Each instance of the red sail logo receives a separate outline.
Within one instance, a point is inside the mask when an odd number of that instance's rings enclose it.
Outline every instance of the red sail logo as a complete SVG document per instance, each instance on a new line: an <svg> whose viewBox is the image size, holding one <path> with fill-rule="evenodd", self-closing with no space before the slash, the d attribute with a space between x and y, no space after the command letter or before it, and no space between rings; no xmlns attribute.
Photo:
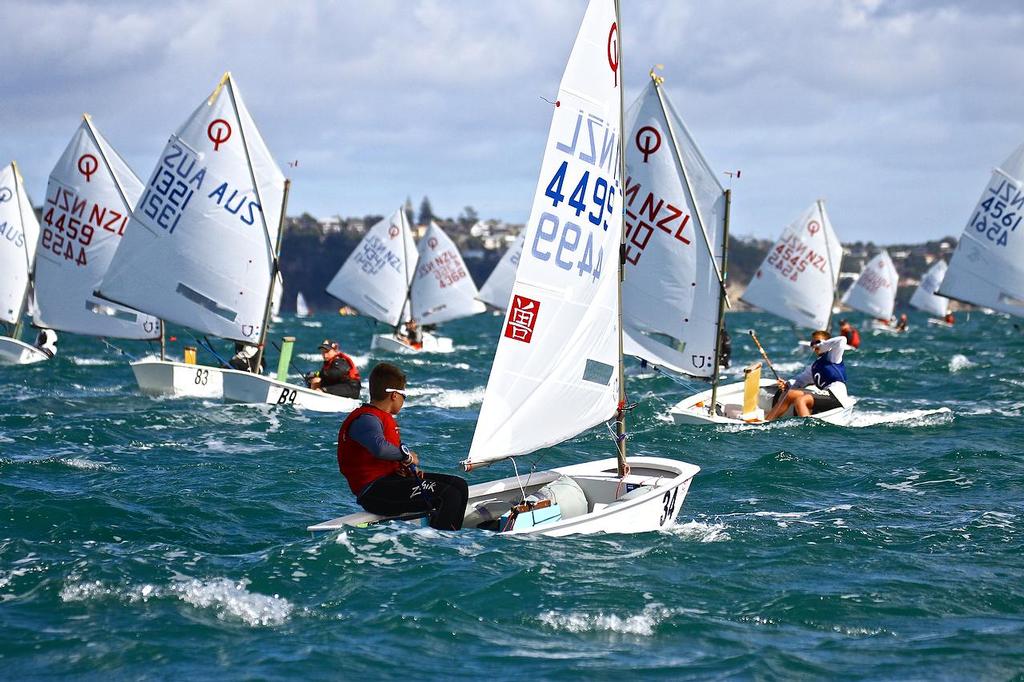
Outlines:
<svg viewBox="0 0 1024 682"><path fill-rule="evenodd" d="M506 325L504 336L514 340L530 343L539 312L540 302L516 294L513 299Z"/></svg>

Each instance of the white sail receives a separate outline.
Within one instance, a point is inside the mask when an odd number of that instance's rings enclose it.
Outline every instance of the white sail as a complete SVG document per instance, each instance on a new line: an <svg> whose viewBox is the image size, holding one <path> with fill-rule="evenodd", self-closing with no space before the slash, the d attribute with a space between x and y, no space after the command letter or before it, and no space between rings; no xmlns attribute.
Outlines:
<svg viewBox="0 0 1024 682"><path fill-rule="evenodd" d="M430 226L418 245L418 260L411 291L412 317L422 324L437 324L481 313L487 308L477 297L479 293L456 245L436 223L431 221Z"/></svg>
<svg viewBox="0 0 1024 682"><path fill-rule="evenodd" d="M0 321L17 325L27 303L40 228L24 186L24 182L16 163L12 162L0 171L0 274Z"/></svg>
<svg viewBox="0 0 1024 682"><path fill-rule="evenodd" d="M722 293L718 274L722 268L722 243L725 226L725 192L681 119L653 79L627 113L625 208L625 277L622 288L624 351L660 366L701 378L713 376L719 303ZM682 169L673 144L673 136L678 146Z"/></svg>
<svg viewBox="0 0 1024 682"><path fill-rule="evenodd" d="M842 302L850 308L867 314L877 319L888 320L892 317L898 285L898 274L888 253L884 249L868 262L857 279L844 294Z"/></svg>
<svg viewBox="0 0 1024 682"><path fill-rule="evenodd" d="M741 298L745 302L788 320L799 326L816 330L824 328L829 320L842 258L842 249L821 200L807 208L798 220L787 227L755 274Z"/></svg>
<svg viewBox="0 0 1024 682"><path fill-rule="evenodd" d="M934 293L939 289L947 270L947 266L945 260L937 260L925 274L910 300L910 305L935 317L945 317L948 311L948 299Z"/></svg>
<svg viewBox="0 0 1024 682"><path fill-rule="evenodd" d="M518 265L522 255L525 231L521 231L511 246L507 249L490 275L480 289L478 299L496 309L503 311L507 309Z"/></svg>
<svg viewBox="0 0 1024 682"><path fill-rule="evenodd" d="M947 297L1017 316L1024 316L1024 145L1020 145L993 174L976 206L956 248L938 294Z"/></svg>
<svg viewBox="0 0 1024 682"><path fill-rule="evenodd" d="M618 268L616 263L622 227L619 137L621 128L619 46L615 9L613 0L591 0L560 84L510 304L500 336L466 467L529 452L566 440L609 418L616 412L619 392Z"/></svg>
<svg viewBox="0 0 1024 682"><path fill-rule="evenodd" d="M298 292L296 298L296 315L299 317L307 317L311 314L308 305L302 292Z"/></svg>
<svg viewBox="0 0 1024 682"><path fill-rule="evenodd" d="M169 321L224 338L258 343L266 313L286 181L253 121L230 74L226 74L217 88L171 137L130 220L123 239L99 288L105 298L143 310Z"/></svg>
<svg viewBox="0 0 1024 682"><path fill-rule="evenodd" d="M327 286L326 291L362 314L393 326L409 318L408 293L418 260L417 249L403 209L399 208L395 213L374 225L358 245Z"/></svg>
<svg viewBox="0 0 1024 682"><path fill-rule="evenodd" d="M283 280L280 270L276 276L276 280L271 308L271 315L275 322L280 322L280 308L283 297Z"/></svg>
<svg viewBox="0 0 1024 682"><path fill-rule="evenodd" d="M153 340L161 335L159 319L133 309L98 298L95 293L121 241L132 210L143 190L143 184L86 116L50 174L45 202L42 208L42 222L35 272L36 325L86 335Z"/></svg>

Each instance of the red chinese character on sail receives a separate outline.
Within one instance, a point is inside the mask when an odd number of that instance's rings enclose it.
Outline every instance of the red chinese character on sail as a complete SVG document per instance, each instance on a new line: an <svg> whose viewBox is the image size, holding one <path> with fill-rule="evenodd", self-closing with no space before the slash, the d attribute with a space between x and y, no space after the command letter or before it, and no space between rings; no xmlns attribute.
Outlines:
<svg viewBox="0 0 1024 682"><path fill-rule="evenodd" d="M531 341L540 305L539 301L534 300L515 294L511 307L504 335L509 338L527 343Z"/></svg>

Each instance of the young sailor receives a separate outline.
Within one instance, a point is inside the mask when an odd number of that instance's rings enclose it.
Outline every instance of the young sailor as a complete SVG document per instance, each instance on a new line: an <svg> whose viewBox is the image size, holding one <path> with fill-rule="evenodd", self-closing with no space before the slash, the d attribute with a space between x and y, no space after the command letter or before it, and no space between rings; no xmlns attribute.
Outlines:
<svg viewBox="0 0 1024 682"><path fill-rule="evenodd" d="M40 328L35 343L36 348L44 352L49 358L53 358L57 351L57 343L58 337L54 330L47 328Z"/></svg>
<svg viewBox="0 0 1024 682"><path fill-rule="evenodd" d="M326 339L318 346L323 358L323 367L308 377L308 386L313 389L348 398L359 398L361 391L361 380L359 371L353 359L341 351L338 342Z"/></svg>
<svg viewBox="0 0 1024 682"><path fill-rule="evenodd" d="M416 512L427 513L431 527L441 530L461 530L468 498L468 484L460 477L418 471L419 457L403 443L395 417L406 403L406 377L400 368L389 363L379 363L371 372L369 380L370 402L350 413L339 430L337 454L339 468L362 507L371 513L387 516Z"/></svg>
<svg viewBox="0 0 1024 682"><path fill-rule="evenodd" d="M810 346L818 357L812 364L795 377L786 382L779 380L779 395L777 402L764 419L770 421L784 415L792 406L797 416L804 417L847 405L849 401L846 383L847 378L843 355L848 346L845 336L830 337L826 331L814 331L811 337ZM825 395L798 390L813 383L819 390L826 391Z"/></svg>
<svg viewBox="0 0 1024 682"><path fill-rule="evenodd" d="M848 346L852 348L859 348L860 343L861 341L859 331L850 324L847 319L841 319L839 329L840 334L846 338Z"/></svg>
<svg viewBox="0 0 1024 682"><path fill-rule="evenodd" d="M255 365L259 347L254 344L250 344L242 342L236 342L234 347L235 353L229 360L229 365L236 370L260 374Z"/></svg>
<svg viewBox="0 0 1024 682"><path fill-rule="evenodd" d="M414 348L422 348L422 332L419 328L417 323L414 319L410 319L396 334L396 337Z"/></svg>
<svg viewBox="0 0 1024 682"><path fill-rule="evenodd" d="M908 316L905 314L901 314L898 322L895 328L896 331L902 333L908 331Z"/></svg>

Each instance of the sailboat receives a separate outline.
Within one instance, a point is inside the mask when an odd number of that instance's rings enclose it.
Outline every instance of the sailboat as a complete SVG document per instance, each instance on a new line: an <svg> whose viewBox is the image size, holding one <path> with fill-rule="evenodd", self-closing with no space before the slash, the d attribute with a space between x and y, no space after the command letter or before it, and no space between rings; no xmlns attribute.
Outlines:
<svg viewBox="0 0 1024 682"><path fill-rule="evenodd" d="M930 315L928 323L946 326L953 326L945 319L949 311L949 299L936 294L944 278L947 270L947 263L941 259L933 264L924 275L909 302L911 306Z"/></svg>
<svg viewBox="0 0 1024 682"><path fill-rule="evenodd" d="M899 277L889 254L884 249L865 265L861 273L845 293L842 299L842 303L852 309L866 314L873 318L873 329L894 333L896 328L889 325L894 309Z"/></svg>
<svg viewBox="0 0 1024 682"><path fill-rule="evenodd" d="M283 321L283 319L280 314L280 310L283 297L284 286L281 272L279 271L276 276L276 281L271 308L271 321L274 323L279 323Z"/></svg>
<svg viewBox="0 0 1024 682"><path fill-rule="evenodd" d="M503 312L507 309L515 277L515 273L522 255L525 235L525 231L522 231L507 249L488 278L480 288L477 298L481 301L495 310Z"/></svg>
<svg viewBox="0 0 1024 682"><path fill-rule="evenodd" d="M829 329L842 257L842 247L833 229L822 200L818 200L795 221L787 227L755 274L741 298L742 301L790 321L797 326L814 330Z"/></svg>
<svg viewBox="0 0 1024 682"><path fill-rule="evenodd" d="M390 216L373 225L352 252L326 287L326 291L360 314L395 328L409 319L408 292L411 284L417 256L416 246L404 209L400 207Z"/></svg>
<svg viewBox="0 0 1024 682"><path fill-rule="evenodd" d="M417 258L414 277L409 290L411 318L421 325L434 325L482 313L486 310L485 304L477 299L479 293L456 245L436 222L432 222L417 247ZM450 338L423 332L422 344L418 349L396 334L375 334L370 347L403 354L422 352L451 352L454 347Z"/></svg>
<svg viewBox="0 0 1024 682"><path fill-rule="evenodd" d="M296 296L296 316L299 318L305 318L311 316L311 311L302 292L298 292Z"/></svg>
<svg viewBox="0 0 1024 682"><path fill-rule="evenodd" d="M150 340L161 339L161 320L134 309L101 299L94 295L121 241L134 206L143 192L142 182L95 127L89 115L85 114L81 123L50 175L42 216L43 220L35 272L36 325L89 336Z"/></svg>
<svg viewBox="0 0 1024 682"><path fill-rule="evenodd" d="M560 85L520 261L470 451L464 465L467 470L540 451L614 418L618 456L472 485L465 527L490 527L495 518L502 533L559 536L578 533L651 531L673 525L698 466L666 458L640 455L626 460L625 413L620 292L621 266L618 262L623 233L622 83L618 7L614 0L591 0ZM309 530L327 530L381 519L362 512L314 526Z"/></svg>
<svg viewBox="0 0 1024 682"><path fill-rule="evenodd" d="M1024 318L1024 210L1024 144L1022 144L994 171L963 232L938 292L941 296Z"/></svg>
<svg viewBox="0 0 1024 682"><path fill-rule="evenodd" d="M16 163L13 161L0 172L0 273L0 321L9 325L10 336L0 336L0 364L31 364L48 359L50 354L20 340L25 312L30 296L40 228L24 186L24 182Z"/></svg>
<svg viewBox="0 0 1024 682"><path fill-rule="evenodd" d="M741 299L766 311L788 320L799 326L816 330L829 328L842 255L842 248L825 210L823 201L819 200L787 227L755 274ZM762 377L762 364L758 362L744 368L744 381L719 386L714 382L711 389L686 398L671 409L670 413L675 424L764 424L764 415L770 410L775 389L775 379ZM814 419L842 424L846 414L857 401L847 396L842 407L812 415Z"/></svg>
<svg viewBox="0 0 1024 682"><path fill-rule="evenodd" d="M98 292L102 297L206 334L257 346L257 367L262 356L274 286L288 183L269 152L230 73L225 73L213 93L205 99L169 140L133 214ZM183 363L153 356L130 363L140 388L144 393L222 398L224 377L239 370L194 364L194 356Z"/></svg>

